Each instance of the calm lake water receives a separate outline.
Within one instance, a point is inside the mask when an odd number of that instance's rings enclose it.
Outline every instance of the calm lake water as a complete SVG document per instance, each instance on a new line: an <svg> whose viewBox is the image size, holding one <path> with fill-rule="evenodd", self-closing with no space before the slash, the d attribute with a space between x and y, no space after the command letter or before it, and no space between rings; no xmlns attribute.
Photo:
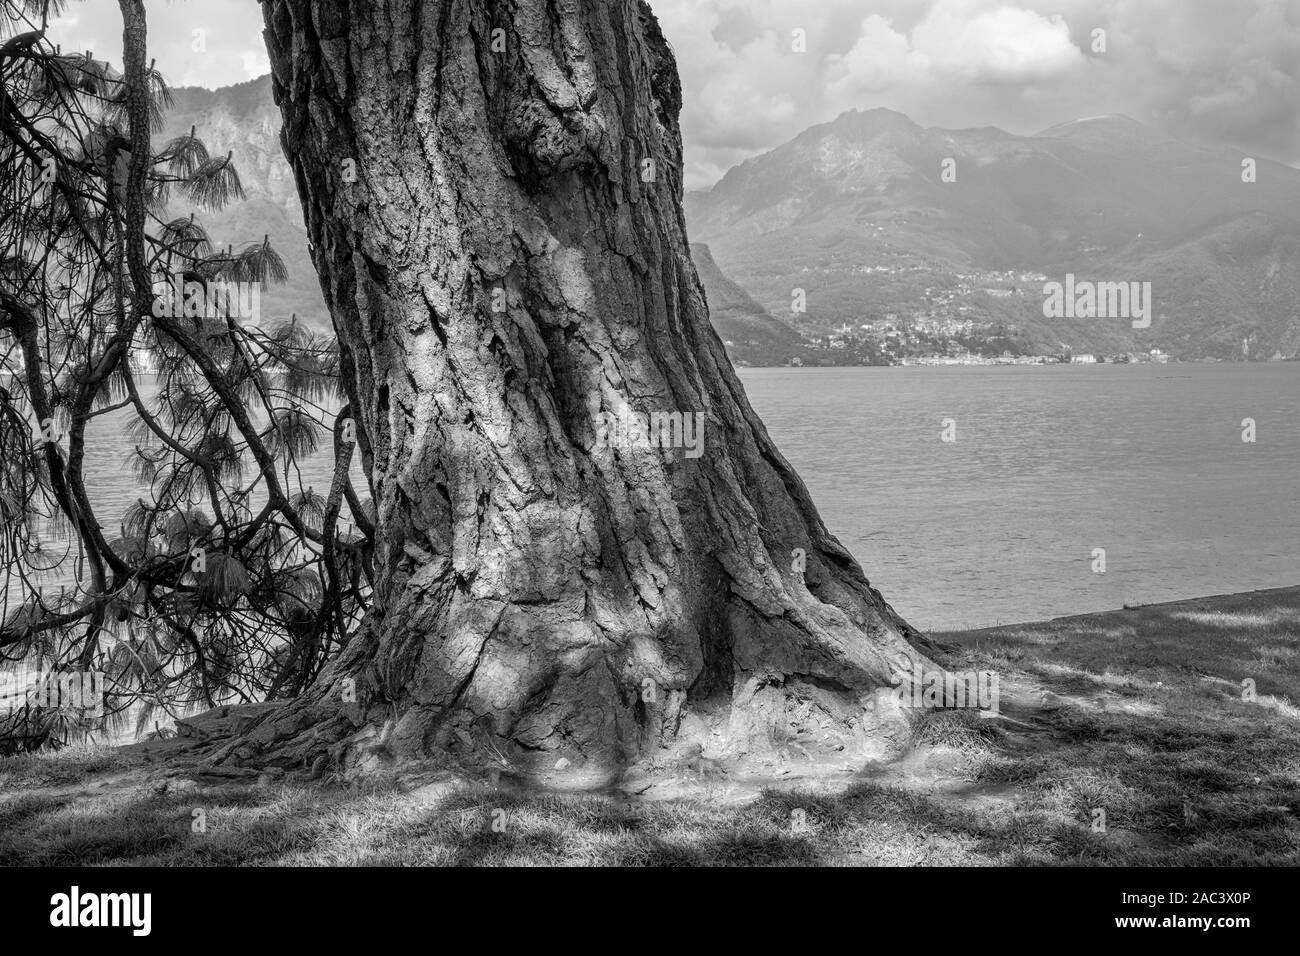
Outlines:
<svg viewBox="0 0 1300 956"><path fill-rule="evenodd" d="M1300 584L1300 363L1279 364L783 369L742 369L746 390L781 450L803 476L829 528L858 559L872 582L904 617L923 630L988 626L1195 596ZM1106 574L1092 572L1093 548L1105 548ZM1255 444L1241 441L1245 417L1258 424ZM942 443L943 419L955 420L956 442Z"/></svg>
<svg viewBox="0 0 1300 956"><path fill-rule="evenodd" d="M1300 583L1300 364L794 369L744 369L740 378L780 448L804 478L827 523L899 612L921 629L947 629L1008 623L1151 602ZM104 440L88 464L88 483L109 527L138 493L122 463L127 444ZM303 467L301 483L326 494L332 465L323 456ZM1243 418L1257 421L1257 442L1241 441ZM1106 549L1106 574L1092 572L1093 548ZM955 420L956 442L940 441L943 419Z"/></svg>

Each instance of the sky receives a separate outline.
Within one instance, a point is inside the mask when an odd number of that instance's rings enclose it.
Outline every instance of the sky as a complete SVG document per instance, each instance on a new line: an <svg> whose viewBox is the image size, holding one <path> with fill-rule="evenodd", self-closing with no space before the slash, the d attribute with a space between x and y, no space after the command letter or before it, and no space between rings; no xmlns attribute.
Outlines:
<svg viewBox="0 0 1300 956"><path fill-rule="evenodd" d="M1119 112L1189 141L1219 144L1300 166L1300 0L650 0L677 57L684 92L683 127L689 189L709 186L731 167L849 109L883 106L905 113L921 125L954 128L996 126L1021 135L1083 117ZM151 53L171 85L225 86L269 73L257 0L147 0ZM50 32L56 42L120 63L121 25L116 0L74 0Z"/></svg>

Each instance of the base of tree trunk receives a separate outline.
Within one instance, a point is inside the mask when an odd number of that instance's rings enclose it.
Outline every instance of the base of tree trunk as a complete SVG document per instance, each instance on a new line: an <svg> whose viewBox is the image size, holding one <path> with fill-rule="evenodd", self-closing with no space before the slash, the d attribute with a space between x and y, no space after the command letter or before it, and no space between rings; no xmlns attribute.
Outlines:
<svg viewBox="0 0 1300 956"><path fill-rule="evenodd" d="M729 661L713 661L714 674L702 674L690 691L644 683L638 695L610 676L636 655L595 651L568 671L557 674L549 690L521 701L501 700L498 714L482 712L463 693L459 705L443 709L426 703L382 699L372 681L378 641L367 627L302 699L235 709L245 715L203 749L205 768L279 768L319 778L327 774L362 778L429 761L471 778L494 779L503 776L549 786L604 787L657 772L714 768L760 774L782 767L854 769L898 757L910 748L915 710L901 705L891 687L913 667L925 672L935 668L915 647L928 645L921 637L882 626L871 638L850 632L813 647L780 627L751 616L732 623L743 639L732 641ZM494 717L513 709L522 716L503 734ZM477 667L490 669L503 663L486 653ZM892 645L893 662L871 660ZM822 606L823 614L835 624L835 609Z"/></svg>
<svg viewBox="0 0 1300 956"><path fill-rule="evenodd" d="M761 766L803 760L861 764L899 753L910 741L909 719L887 690L918 656L916 633L893 612L821 520L805 488L754 412L716 334L690 253L682 207L681 89L672 52L644 0L512 0L383 6L328 0L271 0L263 5L275 90L322 287L339 336L342 376L374 505L372 616L308 695L269 716L217 757L363 772L414 759L444 759L469 772L573 773L594 781L681 759Z"/></svg>

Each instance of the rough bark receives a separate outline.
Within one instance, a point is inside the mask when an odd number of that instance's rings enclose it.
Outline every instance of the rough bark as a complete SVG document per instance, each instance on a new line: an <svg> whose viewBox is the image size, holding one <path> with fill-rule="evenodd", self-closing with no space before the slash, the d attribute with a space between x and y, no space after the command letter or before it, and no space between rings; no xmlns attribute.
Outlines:
<svg viewBox="0 0 1300 956"><path fill-rule="evenodd" d="M339 740L332 754L353 764L444 752L470 764L496 754L518 768L570 764L609 773L664 752L753 761L820 755L861 762L904 746L907 720L884 692L903 655L916 659L916 635L890 608L821 521L804 486L756 417L714 331L689 253L681 202L680 87L674 59L648 6L635 0L271 0L264 5L276 96L284 117L283 145L297 178L314 257L344 354L345 382L376 507L376 604L366 625L302 708L261 729L261 746L292 733L301 741ZM678 449L601 447L598 415L632 411L705 413L704 453L692 459ZM342 715L331 705L346 677L356 681L360 702ZM806 552L806 572L795 572L795 548ZM327 722L304 733L306 717Z"/></svg>

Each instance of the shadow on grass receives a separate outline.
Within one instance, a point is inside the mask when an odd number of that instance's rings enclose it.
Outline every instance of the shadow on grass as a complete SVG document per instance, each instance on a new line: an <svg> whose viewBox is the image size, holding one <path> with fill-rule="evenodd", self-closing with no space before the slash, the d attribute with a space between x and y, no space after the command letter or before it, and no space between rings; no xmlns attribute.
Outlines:
<svg viewBox="0 0 1300 956"><path fill-rule="evenodd" d="M243 792L121 796L96 804L17 797L4 803L0 863L7 865L124 864L149 865L551 865L682 866L779 865L1295 864L1300 793L1291 779L1272 778L1243 790L1237 772L1202 760L1151 767L1140 780L1099 751L1030 759L1017 802L991 806L970 801L990 785L978 779L937 797L898 786L862 782L837 795L767 791L751 804L727 807L689 801L625 807L598 797L466 790L433 803L414 805L397 791L368 793L277 787ZM1091 831L1092 809L1107 808L1107 833ZM1157 732L1153 752L1167 760L1193 751L1163 749ZM192 832L195 808L205 812L206 832ZM1187 816L1184 791L1195 795L1193 815Z"/></svg>
<svg viewBox="0 0 1300 956"><path fill-rule="evenodd" d="M32 758L0 766L0 864L323 865L605 865L626 866L781 865L1295 865L1300 862L1300 720L1288 697L1300 684L1300 588L940 636L962 667L989 667L1060 698L1034 715L1028 732L952 711L928 714L917 730L918 752L906 769L887 764L864 773L842 793L767 789L746 805L704 800L630 804L599 797L468 787L429 798L385 785L351 790L288 784L161 793L137 789L42 792L40 787L113 767L92 753L59 768ZM1258 698L1242 699L1241 680L1254 679ZM206 829L195 833L195 810L201 810Z"/></svg>
<svg viewBox="0 0 1300 956"><path fill-rule="evenodd" d="M1115 680L1102 675L1123 675L1138 690L1157 683L1183 685L1191 675L1216 681L1240 696L1243 680L1252 680L1256 694L1288 697L1300 690L1300 588L1288 588L1146 606L1099 614L1075 616L1037 623L931 635L942 646L956 647L990 663L1012 664L1057 684L1084 692L1114 688Z"/></svg>

